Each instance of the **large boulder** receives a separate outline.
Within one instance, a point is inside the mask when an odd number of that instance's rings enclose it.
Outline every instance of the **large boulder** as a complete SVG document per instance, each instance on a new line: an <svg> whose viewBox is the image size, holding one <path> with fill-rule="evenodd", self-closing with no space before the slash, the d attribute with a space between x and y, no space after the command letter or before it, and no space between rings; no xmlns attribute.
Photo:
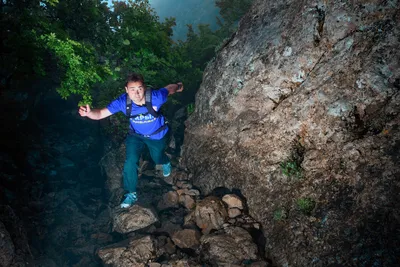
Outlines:
<svg viewBox="0 0 400 267"><path fill-rule="evenodd" d="M155 250L154 239L149 236L145 236L138 239L133 239L125 240L119 243L115 244L99 249L97 253L103 262L108 265L122 267L135 266L140 267L144 267L148 261L154 258L156 254Z"/></svg>
<svg viewBox="0 0 400 267"><path fill-rule="evenodd" d="M251 236L245 229L238 227L228 227L223 230L202 236L200 240L202 257L206 262L216 263L220 266L232 264L240 264L245 261L249 261L256 260L258 250L257 246L253 241Z"/></svg>
<svg viewBox="0 0 400 267"><path fill-rule="evenodd" d="M131 208L116 211L113 215L113 230L122 233L127 233L135 231L146 227L158 221L157 213L153 210L149 208L143 207L138 205L134 205L130 207Z"/></svg>
<svg viewBox="0 0 400 267"><path fill-rule="evenodd" d="M172 238L173 242L180 248L189 248L194 249L200 245L200 236L201 236L200 232L195 229L184 229L173 233Z"/></svg>
<svg viewBox="0 0 400 267"><path fill-rule="evenodd" d="M258 0L240 23L237 32L222 47L215 59L209 63L204 73L202 84L196 96L195 111L187 121L182 164L193 176L193 183L206 195L217 186L240 190L252 216L263 224L264 233L268 242L265 247L266 251L279 265L302 266L333 264L356 265L389 265L395 262L400 250L398 245L400 238L396 233L400 216L399 186L400 168L400 129L399 125L400 95L400 15L397 1L353 1L349 3L329 1Z"/></svg>

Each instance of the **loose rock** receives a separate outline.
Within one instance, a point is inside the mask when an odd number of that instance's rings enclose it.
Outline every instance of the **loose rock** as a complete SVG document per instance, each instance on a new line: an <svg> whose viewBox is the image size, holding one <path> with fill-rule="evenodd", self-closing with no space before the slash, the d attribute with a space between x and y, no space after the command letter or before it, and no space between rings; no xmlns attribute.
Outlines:
<svg viewBox="0 0 400 267"><path fill-rule="evenodd" d="M253 243L251 235L245 230L239 227L232 227L216 232L212 234L205 235L200 239L202 251L202 256L211 261L215 261L219 264L239 264L245 260L257 260L257 246Z"/></svg>
<svg viewBox="0 0 400 267"><path fill-rule="evenodd" d="M120 212L115 214L113 220L113 230L122 233L127 233L141 229L146 227L158 221L157 215L151 210L147 208L142 207L138 205L134 205L128 209L120 211Z"/></svg>
<svg viewBox="0 0 400 267"><path fill-rule="evenodd" d="M125 240L119 243L99 249L98 256L102 259L105 264L110 264L113 266L117 266L126 267L133 266L144 267L146 262L154 258L155 252L155 247L153 243L153 239L149 236L146 236L138 239Z"/></svg>
<svg viewBox="0 0 400 267"><path fill-rule="evenodd" d="M197 230L193 229L183 229L183 230L176 232L172 235L172 239L173 241L178 247L183 248L190 248L194 249L200 245L200 234Z"/></svg>
<svg viewBox="0 0 400 267"><path fill-rule="evenodd" d="M237 208L242 210L243 209L243 205L242 201L237 195L233 194L226 194L228 195L224 195L222 199L228 206L230 208Z"/></svg>
<svg viewBox="0 0 400 267"><path fill-rule="evenodd" d="M213 196L209 196L204 199L197 204L195 211L195 220L198 227L202 229L203 234L207 234L213 229L220 229L224 223L228 216L227 212L223 203L219 198Z"/></svg>

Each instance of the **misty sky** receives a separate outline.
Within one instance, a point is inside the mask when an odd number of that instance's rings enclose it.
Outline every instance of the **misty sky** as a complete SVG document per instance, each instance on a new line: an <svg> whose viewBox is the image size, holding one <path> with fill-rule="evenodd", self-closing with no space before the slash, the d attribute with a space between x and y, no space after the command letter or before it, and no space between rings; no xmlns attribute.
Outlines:
<svg viewBox="0 0 400 267"><path fill-rule="evenodd" d="M219 14L219 9L215 5L215 0L149 0L150 3L160 18L160 21L164 21L165 17L175 17L177 26L174 27L174 35L173 39L178 40L185 40L186 38L187 29L186 25L189 24L196 25L201 23L204 24L210 24L211 28L215 30L217 27L216 22L216 18ZM111 5L112 0L108 0L109 5Z"/></svg>

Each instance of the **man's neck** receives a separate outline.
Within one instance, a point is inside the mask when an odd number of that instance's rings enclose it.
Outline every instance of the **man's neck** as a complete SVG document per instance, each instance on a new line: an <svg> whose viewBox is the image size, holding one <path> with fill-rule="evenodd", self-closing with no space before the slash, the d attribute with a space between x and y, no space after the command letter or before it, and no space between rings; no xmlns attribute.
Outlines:
<svg viewBox="0 0 400 267"><path fill-rule="evenodd" d="M145 101L143 98L143 100L139 102L132 100L133 102L134 103L139 106L145 105Z"/></svg>

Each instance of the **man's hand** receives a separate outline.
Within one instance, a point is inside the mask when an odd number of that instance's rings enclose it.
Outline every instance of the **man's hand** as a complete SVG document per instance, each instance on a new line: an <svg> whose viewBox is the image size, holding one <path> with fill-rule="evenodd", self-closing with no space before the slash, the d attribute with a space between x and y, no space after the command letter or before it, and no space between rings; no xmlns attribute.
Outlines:
<svg viewBox="0 0 400 267"><path fill-rule="evenodd" d="M91 109L89 105L85 105L87 106L80 106L79 111L80 116L89 118L90 119L95 120L99 120L107 117L113 114L107 109L109 108L95 109Z"/></svg>
<svg viewBox="0 0 400 267"><path fill-rule="evenodd" d="M85 105L87 106L80 106L79 111L80 116L84 117L88 116L89 112L90 114L91 109L89 105Z"/></svg>
<svg viewBox="0 0 400 267"><path fill-rule="evenodd" d="M184 87L183 88L183 83L181 82L179 82L177 83L178 87L176 91L177 92L182 92Z"/></svg>
<svg viewBox="0 0 400 267"><path fill-rule="evenodd" d="M181 82L180 82L173 84L169 84L166 86L164 87L168 90L169 94L170 95L171 95L177 92L182 92L183 90L183 83Z"/></svg>

